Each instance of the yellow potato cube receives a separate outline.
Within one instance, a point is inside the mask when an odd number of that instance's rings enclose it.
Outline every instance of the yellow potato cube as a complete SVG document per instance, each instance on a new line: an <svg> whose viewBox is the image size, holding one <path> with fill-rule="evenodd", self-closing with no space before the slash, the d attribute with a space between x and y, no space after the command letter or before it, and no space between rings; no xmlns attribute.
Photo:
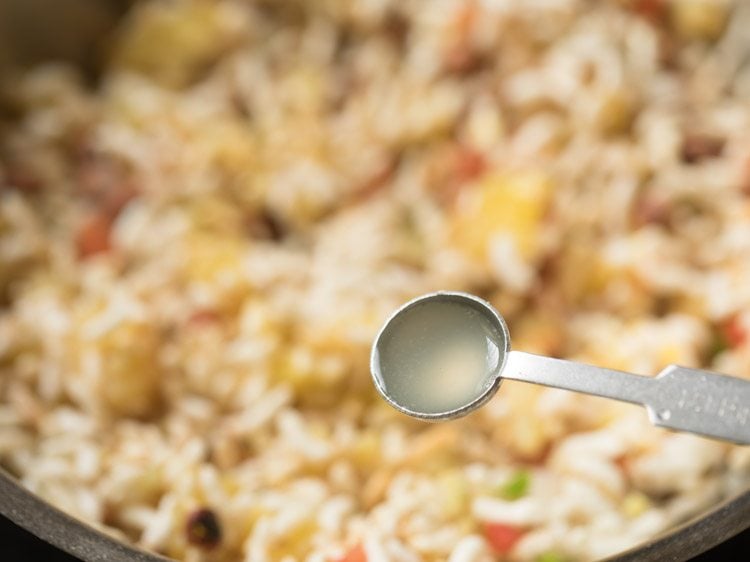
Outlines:
<svg viewBox="0 0 750 562"><path fill-rule="evenodd" d="M729 5L723 0L674 0L671 6L671 20L678 33L687 39L713 41L719 38L724 31L729 13Z"/></svg>
<svg viewBox="0 0 750 562"><path fill-rule="evenodd" d="M630 518L634 518L640 516L651 507L651 503L648 497L639 492L630 492L624 499L621 508L623 514Z"/></svg>
<svg viewBox="0 0 750 562"><path fill-rule="evenodd" d="M549 205L552 192L552 182L546 174L533 171L506 174L491 174L481 179L474 189L467 190L459 203L453 226L453 239L457 246L476 259L482 261L486 260L492 239L496 236L508 235L515 244L517 252L522 259L531 262L540 252L540 225Z"/></svg>
<svg viewBox="0 0 750 562"><path fill-rule="evenodd" d="M146 75L164 85L175 87L185 86L196 78L196 74L216 59L235 39L241 20L228 6L203 0L180 2L165 2L144 4L134 11L125 26L114 51L114 61L116 65Z"/></svg>
<svg viewBox="0 0 750 562"><path fill-rule="evenodd" d="M161 399L161 372L158 360L159 339L158 328L147 320L123 311L120 303L111 302L85 305L75 319L75 327L69 335L69 360L66 381L66 388L73 399L88 409L95 411L101 408L118 416L145 417L154 413Z"/></svg>

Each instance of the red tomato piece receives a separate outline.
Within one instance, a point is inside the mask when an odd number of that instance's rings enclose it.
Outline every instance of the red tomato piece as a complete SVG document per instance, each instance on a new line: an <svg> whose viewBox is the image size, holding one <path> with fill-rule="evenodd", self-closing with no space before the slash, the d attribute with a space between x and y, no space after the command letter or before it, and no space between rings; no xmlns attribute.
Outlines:
<svg viewBox="0 0 750 562"><path fill-rule="evenodd" d="M344 556L335 562L367 562L367 558L366 553L362 545L358 543L358 545L349 550Z"/></svg>
<svg viewBox="0 0 750 562"><path fill-rule="evenodd" d="M209 325L217 323L221 318L219 314L215 311L207 309L200 309L191 314L188 319L188 324L199 326Z"/></svg>
<svg viewBox="0 0 750 562"><path fill-rule="evenodd" d="M484 528L484 534L486 539L494 552L500 555L504 555L509 553L526 532L524 528L519 527L502 523L487 523Z"/></svg>
<svg viewBox="0 0 750 562"><path fill-rule="evenodd" d="M738 316L733 316L725 325L723 331L729 347L733 349L744 345L748 339L748 333L746 327L743 325Z"/></svg>
<svg viewBox="0 0 750 562"><path fill-rule="evenodd" d="M661 23L666 18L667 12L667 3L663 0L635 0L632 5L633 11L642 17L654 23Z"/></svg>
<svg viewBox="0 0 750 562"><path fill-rule="evenodd" d="M457 147L454 157L455 159L454 165L456 178L461 183L473 180L479 176L485 171L487 164L485 159L482 153L469 147Z"/></svg>
<svg viewBox="0 0 750 562"><path fill-rule="evenodd" d="M79 257L84 259L90 256L108 251L110 248L110 241L111 219L104 213L94 213L83 223L77 234L76 243Z"/></svg>

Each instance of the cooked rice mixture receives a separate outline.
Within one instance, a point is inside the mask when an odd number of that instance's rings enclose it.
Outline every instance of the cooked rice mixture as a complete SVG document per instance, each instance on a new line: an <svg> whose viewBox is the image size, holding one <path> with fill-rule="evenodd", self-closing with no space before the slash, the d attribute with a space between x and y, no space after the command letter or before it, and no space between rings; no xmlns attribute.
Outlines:
<svg viewBox="0 0 750 562"><path fill-rule="evenodd" d="M507 383L494 400L467 419L431 425L403 417L377 397L368 374L369 345L382 320L407 298L436 289L467 290L489 299L508 318L515 348L652 375L671 362L750 376L750 4L717 0L555 0L163 1L136 3L113 36L104 72L95 88L69 66L44 66L6 83L0 143L0 460L25 486L73 515L139 546L187 561L307 562L566 561L595 559L627 549L742 490L750 480L750 449L652 428L643 409L557 390Z"/></svg>

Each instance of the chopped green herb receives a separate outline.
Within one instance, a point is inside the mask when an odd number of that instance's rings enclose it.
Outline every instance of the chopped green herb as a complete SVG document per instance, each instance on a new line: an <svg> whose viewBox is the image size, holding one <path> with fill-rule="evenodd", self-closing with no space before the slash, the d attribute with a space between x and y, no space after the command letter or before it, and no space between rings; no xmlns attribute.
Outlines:
<svg viewBox="0 0 750 562"><path fill-rule="evenodd" d="M527 494L531 481L531 476L529 472L525 470L519 470L505 483L498 489L498 494L504 499L512 501L521 498Z"/></svg>
<svg viewBox="0 0 750 562"><path fill-rule="evenodd" d="M707 353L707 359L710 364L717 356L730 348L728 339L724 333L720 330L714 330L713 337Z"/></svg>
<svg viewBox="0 0 750 562"><path fill-rule="evenodd" d="M566 558L560 554L550 551L542 554L538 556L535 560L535 562L566 562Z"/></svg>

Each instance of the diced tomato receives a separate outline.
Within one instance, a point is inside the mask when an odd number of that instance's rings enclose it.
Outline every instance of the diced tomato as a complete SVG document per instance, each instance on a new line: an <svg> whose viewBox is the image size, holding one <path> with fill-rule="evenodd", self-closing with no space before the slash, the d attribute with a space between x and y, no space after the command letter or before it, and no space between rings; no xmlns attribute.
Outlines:
<svg viewBox="0 0 750 562"><path fill-rule="evenodd" d="M666 18L667 12L667 3L663 0L635 0L632 4L632 10L642 17L654 23L660 23Z"/></svg>
<svg viewBox="0 0 750 562"><path fill-rule="evenodd" d="M367 558L366 553L362 545L358 543L358 545L349 550L343 557L334 562L367 562Z"/></svg>
<svg viewBox="0 0 750 562"><path fill-rule="evenodd" d="M79 257L84 259L90 256L108 251L110 248L110 241L111 219L104 213L94 213L86 219L77 233L76 242Z"/></svg>
<svg viewBox="0 0 750 562"><path fill-rule="evenodd" d="M474 185L474 181L481 177L488 169L487 161L483 153L469 146L457 144L438 151L435 155L430 172L429 182L440 203L447 206L452 206L464 188Z"/></svg>
<svg viewBox="0 0 750 562"><path fill-rule="evenodd" d="M619 469L626 478L630 478L631 464L631 459L624 454L619 456L614 459L614 463Z"/></svg>
<svg viewBox="0 0 750 562"><path fill-rule="evenodd" d="M213 324L220 320L219 314L215 311L207 309L200 309L193 312L188 319L188 324L192 325L201 326Z"/></svg>
<svg viewBox="0 0 750 562"><path fill-rule="evenodd" d="M453 26L458 35L465 36L471 32L472 27L477 20L479 15L478 4L475 0L468 0L455 11Z"/></svg>
<svg viewBox="0 0 750 562"><path fill-rule="evenodd" d="M505 555L509 553L526 532L525 528L501 523L487 523L484 528L484 534L486 539L494 552L499 555Z"/></svg>
<svg viewBox="0 0 750 562"><path fill-rule="evenodd" d="M748 340L748 333L746 327L743 325L738 316L733 316L724 326L723 331L727 342L730 348L736 348L745 344Z"/></svg>
<svg viewBox="0 0 750 562"><path fill-rule="evenodd" d="M454 156L454 167L456 180L461 183L473 180L482 174L486 168L486 160L482 153L467 146L460 146L456 148Z"/></svg>
<svg viewBox="0 0 750 562"><path fill-rule="evenodd" d="M106 196L102 203L103 207L108 214L113 217L116 217L127 204L137 196L138 192L129 184L122 184L119 189L113 191Z"/></svg>

